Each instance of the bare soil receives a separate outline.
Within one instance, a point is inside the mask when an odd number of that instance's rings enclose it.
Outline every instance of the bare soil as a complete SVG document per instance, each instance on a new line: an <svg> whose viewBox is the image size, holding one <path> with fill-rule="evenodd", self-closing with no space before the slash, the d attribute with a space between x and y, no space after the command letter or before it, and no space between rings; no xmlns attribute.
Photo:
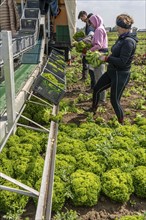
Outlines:
<svg viewBox="0 0 146 220"><path fill-rule="evenodd" d="M146 199L141 199L134 195L131 196L130 200L126 203L123 204L112 201L108 198L107 197L102 195L99 200L97 205L96 205L92 207L76 207L72 205L69 201L67 202L66 203L62 211L65 212L71 209L76 211L80 217L81 220L115 220L115 219L125 215L135 215L142 214L146 213ZM29 220L35 220L35 216L36 210L34 203L32 200L30 200L26 207L26 212L23 214L22 219L25 220L26 217L29 217ZM52 219L53 217L55 213L52 213Z"/></svg>
<svg viewBox="0 0 146 220"><path fill-rule="evenodd" d="M67 204L66 203L66 208L76 210L79 215L81 218L81 220L115 220L115 219L125 215L136 215L139 213L145 213L146 211L146 200L138 198L134 195L132 195L130 199L127 203L123 204L117 203L112 201L108 198L104 196L101 196L99 200L97 205L92 207L93 208L79 207L72 207L71 205Z"/></svg>
<svg viewBox="0 0 146 220"><path fill-rule="evenodd" d="M135 108L131 106L131 101L140 100L142 96L139 94L134 94L134 93L129 97L122 97L121 100L121 105L125 112L129 114L125 114L125 120L129 120L132 125L134 122L134 120L137 114L138 113L146 117L146 110L138 109L138 110ZM71 100L73 100L77 98L81 93L85 95L89 95L89 93L87 91L88 88L85 87L84 82L80 81L79 82L69 87L67 92L66 94L66 98L68 98ZM95 120L97 117L101 117L107 122L114 117L115 117L115 114L110 102L109 98L107 98L105 103L100 105L102 108L103 106L104 111L97 110L96 114L94 117ZM76 123L78 124L82 122L86 122L86 119L87 115L85 114L69 113L65 115L64 114L63 121L65 123ZM78 108L84 109L91 107L92 104L92 92L90 92L91 96L91 99L87 100L89 101L81 101L77 104ZM131 87L133 86L133 82L130 82L126 88ZM108 89L106 93L108 93L109 90Z"/></svg>

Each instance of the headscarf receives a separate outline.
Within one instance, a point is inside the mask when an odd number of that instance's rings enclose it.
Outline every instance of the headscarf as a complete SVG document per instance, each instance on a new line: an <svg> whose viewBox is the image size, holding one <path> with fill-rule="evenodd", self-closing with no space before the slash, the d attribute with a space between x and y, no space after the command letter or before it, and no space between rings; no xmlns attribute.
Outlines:
<svg viewBox="0 0 146 220"><path fill-rule="evenodd" d="M117 19L116 21L116 25L122 28L129 29L131 28L131 24L127 24L121 19Z"/></svg>
<svg viewBox="0 0 146 220"><path fill-rule="evenodd" d="M98 15L99 16L95 15L92 15L89 19L89 20L95 27L95 29L103 25L103 19Z"/></svg>

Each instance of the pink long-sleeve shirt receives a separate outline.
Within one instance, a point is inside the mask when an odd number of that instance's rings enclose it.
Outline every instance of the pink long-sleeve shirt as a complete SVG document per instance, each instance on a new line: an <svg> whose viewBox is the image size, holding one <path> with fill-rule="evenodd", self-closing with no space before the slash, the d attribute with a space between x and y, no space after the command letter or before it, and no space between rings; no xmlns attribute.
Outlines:
<svg viewBox="0 0 146 220"><path fill-rule="evenodd" d="M91 44L92 42L92 48L90 50L92 51L99 50L103 49L108 48L108 40L106 31L103 25L103 21L101 17L96 15L92 15L89 19L92 24L94 25L95 29L94 35Z"/></svg>

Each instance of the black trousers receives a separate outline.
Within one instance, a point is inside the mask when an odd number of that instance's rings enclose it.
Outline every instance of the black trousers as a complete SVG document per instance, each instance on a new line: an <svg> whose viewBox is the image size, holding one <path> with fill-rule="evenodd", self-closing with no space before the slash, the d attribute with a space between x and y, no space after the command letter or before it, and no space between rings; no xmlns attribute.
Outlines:
<svg viewBox="0 0 146 220"><path fill-rule="evenodd" d="M110 99L112 105L114 110L117 117L120 122L123 120L124 116L124 114L122 108L120 104L120 100L124 90L129 81L130 75L130 71L119 71L112 69L113 70L108 70L108 71L104 73L98 81L94 88L93 93L93 108L97 108L99 100L100 94L101 91L108 89L106 88L111 88Z"/></svg>
<svg viewBox="0 0 146 220"><path fill-rule="evenodd" d="M90 69L89 70L88 63L85 56L83 56L82 61L82 78L86 78L85 79L87 78L88 71L90 76L91 82L91 89L93 89L96 83L95 78L94 71Z"/></svg>
<svg viewBox="0 0 146 220"><path fill-rule="evenodd" d="M82 58L82 77L87 78L88 70L88 63L84 55Z"/></svg>
<svg viewBox="0 0 146 220"><path fill-rule="evenodd" d="M90 69L89 68L89 72L91 83L91 89L93 89L96 83L94 71Z"/></svg>

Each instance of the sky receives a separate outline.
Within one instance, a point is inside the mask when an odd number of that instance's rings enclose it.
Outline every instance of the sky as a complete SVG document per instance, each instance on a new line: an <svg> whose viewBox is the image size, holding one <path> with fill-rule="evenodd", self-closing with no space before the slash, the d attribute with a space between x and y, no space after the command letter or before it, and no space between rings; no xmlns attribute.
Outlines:
<svg viewBox="0 0 146 220"><path fill-rule="evenodd" d="M80 11L85 11L89 14L90 13L96 14L98 15L99 14L103 19L105 27L114 27L115 25L115 20L117 16L118 15L124 13L129 14L134 20L133 28L134 27L138 27L136 28L141 29L146 28L146 0L128 0L130 1L124 0L77 0L76 23L76 27L82 28L85 24L80 20L77 18Z"/></svg>

